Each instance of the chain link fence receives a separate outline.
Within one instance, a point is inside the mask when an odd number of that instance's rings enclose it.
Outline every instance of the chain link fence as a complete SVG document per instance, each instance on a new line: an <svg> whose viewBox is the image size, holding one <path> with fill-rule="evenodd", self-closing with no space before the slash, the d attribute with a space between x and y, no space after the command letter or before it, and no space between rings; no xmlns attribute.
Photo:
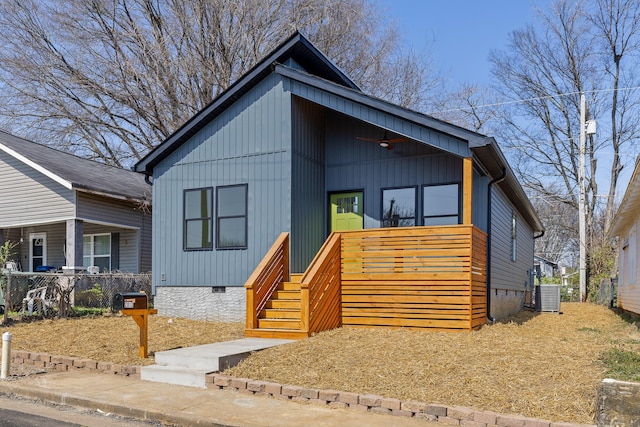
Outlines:
<svg viewBox="0 0 640 427"><path fill-rule="evenodd" d="M149 305L153 304L151 273L135 274L116 272L100 274L75 274L41 273L8 272L0 276L0 308L12 315L22 316L33 312L50 317L56 316L67 317L72 313L74 307L80 308L109 309L116 294L126 292L145 292L149 299Z"/></svg>

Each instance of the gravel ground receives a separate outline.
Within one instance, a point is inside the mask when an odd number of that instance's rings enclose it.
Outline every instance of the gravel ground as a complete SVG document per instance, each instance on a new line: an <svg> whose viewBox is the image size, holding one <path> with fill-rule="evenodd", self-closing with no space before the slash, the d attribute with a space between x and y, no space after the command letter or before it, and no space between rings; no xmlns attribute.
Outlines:
<svg viewBox="0 0 640 427"><path fill-rule="evenodd" d="M563 314L523 312L505 322L483 327L480 331L465 333L443 333L420 330L342 328L321 333L311 338L255 353L235 368L227 370L225 374L307 387L377 394L402 399L463 406L565 422L594 423L596 386L604 377L603 354L614 347L640 352L640 332L637 326L627 323L607 308L588 304L562 303ZM13 334L13 348L132 365L153 364L153 357L143 360L138 359L138 327L129 316L112 315L103 317L19 322L0 328ZM235 323L200 322L151 315L149 329L149 348L151 356L156 351L241 338L244 325Z"/></svg>

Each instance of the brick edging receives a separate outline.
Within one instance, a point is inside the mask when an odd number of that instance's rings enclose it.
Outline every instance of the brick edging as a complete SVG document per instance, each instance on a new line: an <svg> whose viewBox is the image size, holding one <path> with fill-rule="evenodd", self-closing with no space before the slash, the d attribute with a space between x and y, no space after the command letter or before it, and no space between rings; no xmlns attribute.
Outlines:
<svg viewBox="0 0 640 427"><path fill-rule="evenodd" d="M121 375L139 378L141 366L132 366L98 361L90 359L53 355L46 353L38 353L20 350L12 350L11 355L11 363L46 369L52 371L61 372L75 370L86 370L92 372Z"/></svg>
<svg viewBox="0 0 640 427"><path fill-rule="evenodd" d="M274 398L324 406L343 408L359 411L418 418L439 422L449 425L458 425L466 427L591 427L593 425L564 423L485 411L476 411L470 408L458 406L449 406L438 404L431 404L415 401L407 401L370 394L360 394L335 390L323 390L250 379L234 377L215 373L206 375L206 384L208 388L232 390L247 394Z"/></svg>
<svg viewBox="0 0 640 427"><path fill-rule="evenodd" d="M370 394L363 394L334 390L323 390L230 376L215 373L206 375L207 388L231 390L247 394L318 405L367 412L425 419L449 425L459 425L465 427L593 427L593 425L564 423L485 411L477 411L466 407L431 404L415 401L407 401ZM127 376L140 379L141 366L132 366L65 356L61 356L17 350L12 350L11 357L12 363L36 367L59 372L78 370L86 370L92 372Z"/></svg>

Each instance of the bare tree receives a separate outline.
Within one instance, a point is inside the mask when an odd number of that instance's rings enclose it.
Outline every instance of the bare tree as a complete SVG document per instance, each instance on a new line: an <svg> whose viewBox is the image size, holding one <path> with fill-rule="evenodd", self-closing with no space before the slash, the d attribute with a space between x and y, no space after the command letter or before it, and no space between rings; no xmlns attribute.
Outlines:
<svg viewBox="0 0 640 427"><path fill-rule="evenodd" d="M577 212L572 209L566 209L572 202L568 200L563 203L556 197L549 199L543 196L534 196L532 199L533 206L540 217L544 219L545 233L542 237L535 240L535 253L540 256L555 263L567 265L572 265L577 262L577 255L579 247L578 236Z"/></svg>
<svg viewBox="0 0 640 427"><path fill-rule="evenodd" d="M638 107L639 98L634 94L620 89L626 86L634 86L638 83L632 72L637 59L637 53L640 46L639 36L640 30L640 3L632 1L614 0L596 0L597 7L594 13L588 16L593 25L604 70L607 75L612 89L606 93L606 107L610 115L610 127L602 135L603 143L610 146L612 150L612 162L610 170L609 186L604 217L604 231L608 230L614 215L615 199L619 176L624 166L623 162L620 157L621 150L626 146L631 144L638 135L640 127L640 114L625 114ZM629 67L630 56L635 55L633 65Z"/></svg>
<svg viewBox="0 0 640 427"><path fill-rule="evenodd" d="M293 31L300 29L342 69L367 91L410 108L422 108L434 74L427 57L403 50L394 26L370 0L71 0L63 2L36 0L0 0L0 86L0 125L18 134L114 165L128 165L140 158L225 89Z"/></svg>
<svg viewBox="0 0 640 427"><path fill-rule="evenodd" d="M468 129L487 134L494 134L495 130L495 122L499 115L499 103L496 98L497 94L491 88L477 84L463 83L457 90L450 93L445 92L446 96L442 97L437 105L436 110L431 113L433 116Z"/></svg>
<svg viewBox="0 0 640 427"><path fill-rule="evenodd" d="M621 86L639 86L633 73L634 63L629 55L640 46L638 13L640 5L636 2L617 0L595 0L578 3L566 0L559 0L548 12L539 14L539 27L531 26L511 34L509 52L493 52L494 73L499 81L501 94L515 103L507 105L503 112L502 140L523 183L531 194L565 207L567 217L573 218L578 207L579 145L579 93L587 93L587 118L598 119L599 134L588 138L586 155L587 219L588 258L596 236L604 236L611 219L620 171L625 161L621 156L621 148L627 146L627 161L633 160L637 151L631 144L640 132L639 114L633 109L639 98L639 91L622 91ZM609 167L609 179L603 179L599 166ZM604 195L599 192L602 187L609 189ZM605 161L611 156L613 161Z"/></svg>

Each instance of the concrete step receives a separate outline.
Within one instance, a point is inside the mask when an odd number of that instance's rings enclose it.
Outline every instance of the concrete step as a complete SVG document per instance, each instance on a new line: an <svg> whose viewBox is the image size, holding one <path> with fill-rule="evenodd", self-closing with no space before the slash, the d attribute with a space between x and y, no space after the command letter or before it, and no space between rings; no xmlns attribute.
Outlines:
<svg viewBox="0 0 640 427"><path fill-rule="evenodd" d="M142 380L195 387L206 388L206 370L202 369L170 366L158 365L141 366L141 378Z"/></svg>
<svg viewBox="0 0 640 427"><path fill-rule="evenodd" d="M289 343L291 339L279 339L252 337L237 340L156 352L154 356L156 364L141 368L141 379L172 384L187 385L198 387L205 387L205 374L213 372L217 372L236 365L253 352L278 345Z"/></svg>

